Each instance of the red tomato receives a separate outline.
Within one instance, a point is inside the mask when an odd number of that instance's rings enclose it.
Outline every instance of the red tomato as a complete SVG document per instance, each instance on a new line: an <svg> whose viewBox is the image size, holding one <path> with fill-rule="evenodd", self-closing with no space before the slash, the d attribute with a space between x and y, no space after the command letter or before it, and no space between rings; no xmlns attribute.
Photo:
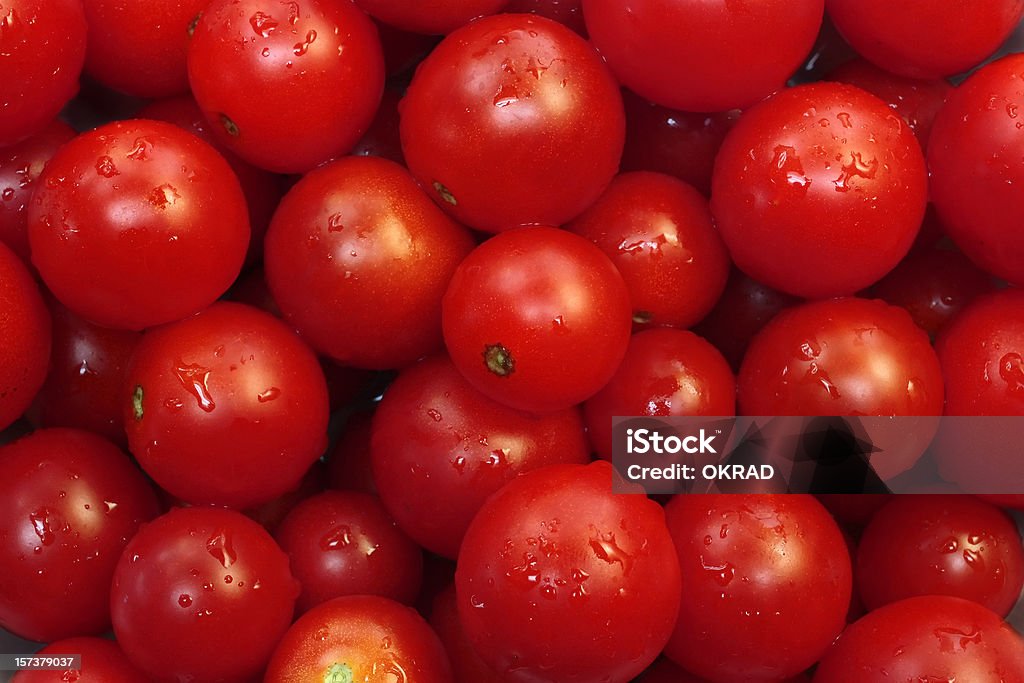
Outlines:
<svg viewBox="0 0 1024 683"><path fill-rule="evenodd" d="M0 449L0 568L0 627L28 639L45 642L73 636L100 634L110 625L110 584L120 553L142 523L158 515L157 498L142 475L118 448L98 436L76 430L42 430Z"/></svg>
<svg viewBox="0 0 1024 683"><path fill-rule="evenodd" d="M35 282L26 267L10 249L0 243L0 337L3 341L0 345L0 431L4 430L24 413L43 384L46 377L51 348L51 319Z"/></svg>
<svg viewBox="0 0 1024 683"><path fill-rule="evenodd" d="M81 669L51 670L26 670L16 673L10 683L148 683L149 679L130 663L116 643L107 639L92 637L74 637L52 643L37 652L35 656L81 655Z"/></svg>
<svg viewBox="0 0 1024 683"><path fill-rule="evenodd" d="M404 0L355 0L358 6L372 16L384 23L409 32L427 34L446 34L468 23L474 19L501 11L509 0L419 0L415 3Z"/></svg>
<svg viewBox="0 0 1024 683"><path fill-rule="evenodd" d="M637 172L617 176L602 196L566 228L591 240L605 252L622 275L630 291L634 323L640 326L668 326L686 328L701 320L712 308L724 289L729 271L729 256L713 223L706 199L691 186L673 177L657 173Z"/></svg>
<svg viewBox="0 0 1024 683"><path fill-rule="evenodd" d="M5 85L0 92L0 147L11 145L42 130L55 118L62 108L78 92L78 81L85 57L87 28L81 0L6 0L0 8L0 28L3 44L0 54L0 81Z"/></svg>
<svg viewBox="0 0 1024 683"><path fill-rule="evenodd" d="M430 623L437 633L444 646L452 666L454 683L502 683L505 679L488 667L473 648L466 635L458 615L455 585L451 584L433 600L430 616Z"/></svg>
<svg viewBox="0 0 1024 683"><path fill-rule="evenodd" d="M582 0L510 0L504 11L511 13L532 13L552 19L564 24L581 35L586 35L586 29L583 17L582 6Z"/></svg>
<svg viewBox="0 0 1024 683"><path fill-rule="evenodd" d="M948 596L929 596L908 599L877 609L850 626L829 650L818 666L814 679L815 683L849 683L851 672L856 672L858 683L890 683L894 681L961 680L1020 682L1024 671L1024 641L1000 617L976 603Z"/></svg>
<svg viewBox="0 0 1024 683"><path fill-rule="evenodd" d="M175 683L184 680L200 683L243 680L261 673L274 648L290 624L299 587L289 570L287 557L261 526L237 512L216 507L174 509L145 526L127 545L115 571L110 602L115 635L129 659L155 682Z"/></svg>
<svg viewBox="0 0 1024 683"><path fill-rule="evenodd" d="M818 83L785 90L746 112L726 137L716 161L711 208L723 237L738 268L765 285L799 296L819 298L852 294L881 278L907 254L921 225L927 199L927 176L921 149L908 126L880 100L855 87L835 83Z"/></svg>
<svg viewBox="0 0 1024 683"><path fill-rule="evenodd" d="M405 532L430 551L455 559L467 528L488 497L522 473L553 464L589 462L590 455L579 411L572 407L540 417L518 412L481 395L462 377L447 357L438 355L402 372L386 391L373 419L372 458L374 476L382 501Z"/></svg>
<svg viewBox="0 0 1024 683"><path fill-rule="evenodd" d="M567 408L590 397L609 381L624 356L630 335L631 315L628 289L612 262L594 244L576 235L550 227L530 227L504 233L483 243L460 264L443 300L443 326L446 345L456 367L475 388L496 401L515 408L535 412L551 412Z"/></svg>
<svg viewBox="0 0 1024 683"><path fill-rule="evenodd" d="M665 509L668 526L678 554L684 589L678 623L665 651L667 656L689 671L719 683L775 681L798 674L816 661L843 629L851 595L851 564L842 533L822 506L810 495L682 495L674 497Z"/></svg>
<svg viewBox="0 0 1024 683"><path fill-rule="evenodd" d="M584 17L592 40L609 63L621 83L639 95L664 106L693 112L715 112L748 106L783 87L787 78L796 70L813 45L823 17L824 0L762 0L752 3L746 2L690 0L583 0Z"/></svg>
<svg viewBox="0 0 1024 683"><path fill-rule="evenodd" d="M305 176L284 198L267 235L265 262L267 284L286 318L315 349L345 364L378 369L398 368L441 348L441 298L457 266L474 246L470 233L436 209L401 166L378 157L344 158Z"/></svg>
<svg viewBox="0 0 1024 683"><path fill-rule="evenodd" d="M978 495L976 497L995 505L1018 510L1024 510L1024 494L996 494L994 495Z"/></svg>
<svg viewBox="0 0 1024 683"><path fill-rule="evenodd" d="M1016 603L1024 586L1024 549L1016 525L1008 515L995 507L970 496L912 495L896 496L875 515L862 536L856 557L857 577L860 594L869 610L906 598L924 595L949 595L975 601L1001 616L1007 615Z"/></svg>
<svg viewBox="0 0 1024 683"><path fill-rule="evenodd" d="M374 683L389 681L406 681L418 683L451 683L451 669L440 641L424 620L411 608L378 596L347 596L326 602L306 613L291 627L277 646L264 678L265 683L307 683L311 681L368 681Z"/></svg>
<svg viewBox="0 0 1024 683"><path fill-rule="evenodd" d="M399 131L399 115L398 108L402 95L400 91L389 86L384 91L381 103L375 118L364 136L359 140L351 151L352 156L369 156L382 157L403 165L404 161Z"/></svg>
<svg viewBox="0 0 1024 683"><path fill-rule="evenodd" d="M29 210L29 235L33 262L50 290L70 311L105 327L136 330L180 319L205 307L226 291L241 269L250 234L244 198L231 168L212 147L174 126L162 122L135 120L113 123L84 134L63 146L45 167Z"/></svg>
<svg viewBox="0 0 1024 683"><path fill-rule="evenodd" d="M292 572L303 587L296 606L299 614L331 599L345 595L377 595L408 604L414 601L419 591L423 570L422 551L398 527L376 497L361 493L329 491L309 498L297 505L282 522L275 535L282 548L289 556Z"/></svg>
<svg viewBox="0 0 1024 683"><path fill-rule="evenodd" d="M189 80L196 99L221 142L240 157L259 167L278 172L305 172L323 162L347 153L368 128L380 101L384 80L384 64L379 40L373 23L349 0L307 0L300 4L291 0L213 0L203 12L190 43L188 57Z"/></svg>
<svg viewBox="0 0 1024 683"><path fill-rule="evenodd" d="M643 496L613 495L611 486L614 473L610 464L601 461L590 465L555 465L520 476L491 497L471 523L460 552L456 577L459 618L471 643L483 660L507 682L549 680L562 683L587 682L625 683L641 672L662 651L675 623L681 589L673 549L661 507Z"/></svg>
<svg viewBox="0 0 1024 683"><path fill-rule="evenodd" d="M1024 2L1020 0L946 0L938 4L932 0L825 0L829 15L844 38L863 56L886 70L905 76L920 78L937 78L964 72L977 65L997 49L1010 34L1024 13Z"/></svg>
<svg viewBox="0 0 1024 683"><path fill-rule="evenodd" d="M624 142L625 120L618 86L597 53L579 36L557 22L533 15L503 15L480 19L448 36L418 68L400 108L402 148L411 171L437 202L458 221L489 233L524 225L560 225L578 215L598 197L618 170Z"/></svg>
<svg viewBox="0 0 1024 683"><path fill-rule="evenodd" d="M599 456L607 460L612 460L612 417L617 416L657 416L678 415L701 416L735 416L736 383L734 375L723 357L711 344L691 332L677 330L661 329L641 332L632 337L625 357L610 382L583 405L588 432L595 450Z"/></svg>
<svg viewBox="0 0 1024 683"><path fill-rule="evenodd" d="M128 371L122 401L130 449L145 471L166 491L190 503L211 503L242 508L265 502L295 488L306 471L322 454L326 446L328 399L325 379L315 356L289 327L266 313L239 304L220 303L193 317L148 333L137 347Z"/></svg>
<svg viewBox="0 0 1024 683"><path fill-rule="evenodd" d="M987 271L1015 283L1024 285L1024 237L1012 215L1024 200L1024 144L1021 140L1021 130L1024 126L1024 87L1019 76L1024 69L1024 55L1012 55L982 68L952 93L935 121L929 147L928 161L931 172L931 195L947 233L966 255Z"/></svg>
<svg viewBox="0 0 1024 683"><path fill-rule="evenodd" d="M301 503L307 499L322 492L326 489L326 465L320 461L316 461L309 469L302 478L297 487L267 502L257 506L242 510L243 514L257 522L272 534L276 534L278 528L288 514Z"/></svg>

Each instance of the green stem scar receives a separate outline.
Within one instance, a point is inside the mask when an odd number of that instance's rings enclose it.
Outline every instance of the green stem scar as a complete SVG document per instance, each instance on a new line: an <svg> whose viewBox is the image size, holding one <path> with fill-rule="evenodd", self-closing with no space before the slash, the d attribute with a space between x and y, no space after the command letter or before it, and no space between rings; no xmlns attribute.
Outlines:
<svg viewBox="0 0 1024 683"><path fill-rule="evenodd" d="M515 362L509 350L501 344L499 343L487 346L483 353L484 360L487 367L491 372L501 377L506 377L512 374L515 368Z"/></svg>
<svg viewBox="0 0 1024 683"><path fill-rule="evenodd" d="M144 391L142 385L137 385L134 389L132 395L132 399L133 413L136 421L141 421L144 414L143 403Z"/></svg>
<svg viewBox="0 0 1024 683"><path fill-rule="evenodd" d="M457 206L457 201L455 197L447 187L438 181L434 181L433 186L444 201L453 206Z"/></svg>
<svg viewBox="0 0 1024 683"><path fill-rule="evenodd" d="M341 663L334 663L327 669L322 683L353 683L353 674L351 669L347 664Z"/></svg>
<svg viewBox="0 0 1024 683"><path fill-rule="evenodd" d="M189 22L187 29L187 33L190 38L193 37L198 24L202 16L202 12L200 12Z"/></svg>
<svg viewBox="0 0 1024 683"><path fill-rule="evenodd" d="M645 324L650 323L653 318L652 313L642 310L637 310L633 315L633 322L637 324Z"/></svg>
<svg viewBox="0 0 1024 683"><path fill-rule="evenodd" d="M223 127L227 133L233 137L238 137L240 134L240 130L237 124L225 114L221 113L220 118Z"/></svg>

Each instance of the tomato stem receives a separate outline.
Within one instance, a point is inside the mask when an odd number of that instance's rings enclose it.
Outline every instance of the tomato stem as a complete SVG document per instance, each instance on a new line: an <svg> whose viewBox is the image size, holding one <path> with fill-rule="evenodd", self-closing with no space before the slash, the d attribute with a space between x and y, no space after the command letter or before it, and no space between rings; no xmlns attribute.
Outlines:
<svg viewBox="0 0 1024 683"><path fill-rule="evenodd" d="M486 365L491 372L501 377L506 377L510 375L514 372L515 362L509 350L500 343L497 343L492 345L488 345L483 353L484 360Z"/></svg>
<svg viewBox="0 0 1024 683"><path fill-rule="evenodd" d="M225 114L221 113L220 118L222 124L226 132L233 137L238 137L240 134L240 130L237 124L229 117Z"/></svg>
<svg viewBox="0 0 1024 683"><path fill-rule="evenodd" d="M433 186L444 201L453 206L457 206L457 201L455 197L449 189L439 181L434 181Z"/></svg>
<svg viewBox="0 0 1024 683"><path fill-rule="evenodd" d="M323 679L324 683L353 683L353 674L352 670L347 664L341 663L333 663L328 669Z"/></svg>

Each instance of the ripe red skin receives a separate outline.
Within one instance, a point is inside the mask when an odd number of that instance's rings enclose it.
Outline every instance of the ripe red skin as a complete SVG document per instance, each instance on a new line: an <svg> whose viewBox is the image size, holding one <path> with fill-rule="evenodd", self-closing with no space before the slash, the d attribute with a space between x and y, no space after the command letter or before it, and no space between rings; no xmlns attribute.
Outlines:
<svg viewBox="0 0 1024 683"><path fill-rule="evenodd" d="M410 605L416 599L422 578L423 562L421 549L400 530L376 497L364 493L328 491L306 499L293 509L278 528L275 537L289 557L292 572L303 588L296 604L297 613L301 614L328 600L345 595L377 595Z"/></svg>
<svg viewBox="0 0 1024 683"><path fill-rule="evenodd" d="M422 34L447 34L477 18L502 11L509 0L419 0L415 3L404 0L356 0L356 4L363 10L381 22L405 31Z"/></svg>
<svg viewBox="0 0 1024 683"><path fill-rule="evenodd" d="M660 505L640 495L614 495L611 487L614 471L609 463L601 461L586 465L554 465L520 476L489 498L471 524L460 552L455 579L459 617L472 646L485 663L510 683L546 680L574 683L583 681L628 682L650 664L663 648L675 624L680 592L674 549Z"/></svg>
<svg viewBox="0 0 1024 683"><path fill-rule="evenodd" d="M749 106L782 87L811 49L822 22L824 0L763 0L757 3L705 2L694 0L642 0L625 3L615 0L583 0L583 11L590 37L623 85L644 98L667 107L693 112L714 112Z"/></svg>
<svg viewBox="0 0 1024 683"><path fill-rule="evenodd" d="M856 558L856 573L860 594L868 611L905 598L924 595L949 595L975 601L1005 618L1016 603L1024 586L1024 549L1015 523L1005 512L976 498L965 496L918 495L914 496L896 496L874 516L861 538Z"/></svg>
<svg viewBox="0 0 1024 683"><path fill-rule="evenodd" d="M444 297L442 314L445 343L456 367L476 389L496 401L517 409L538 413L559 411L588 399L610 380L624 355L630 335L631 310L627 286L609 258L588 240L563 230L547 227L530 227L504 233L481 244L460 264Z"/></svg>
<svg viewBox="0 0 1024 683"><path fill-rule="evenodd" d="M382 501L404 531L422 546L445 557L456 559L467 527L489 496L523 473L554 464L584 464L591 458L579 411L572 407L538 418L501 405L476 391L445 356L435 356L403 371L387 389L373 419L371 453L374 478Z"/></svg>
<svg viewBox="0 0 1024 683"><path fill-rule="evenodd" d="M818 83L786 89L744 113L725 139L716 161L710 207L735 264L751 277L771 287L806 299L852 294L883 277L907 254L922 223L928 194L927 174L920 145L907 125L879 99L857 88L839 83Z"/></svg>
<svg viewBox="0 0 1024 683"><path fill-rule="evenodd" d="M950 596L928 596L909 599L888 605L870 613L848 628L822 659L815 674L814 683L844 683L849 680L850 672L856 672L858 681L865 683L887 683L898 680L990 680L1017 683L1024 668L1024 642L1000 617L976 603Z"/></svg>
<svg viewBox="0 0 1024 683"><path fill-rule="evenodd" d="M557 22L539 16L503 14L477 20L446 37L419 67L400 106L400 131L405 158L414 176L447 213L468 226L493 233L524 225L561 225L575 217L595 201L617 172L625 137L625 119L619 87L598 54L578 35Z"/></svg>
<svg viewBox="0 0 1024 683"><path fill-rule="evenodd" d="M48 642L73 636L100 634L110 626L110 585L119 556L140 525L158 515L157 500L147 481L119 449L100 437L77 430L40 430L0 449L0 566L4 567L0 583L0 627L26 639Z"/></svg>
<svg viewBox="0 0 1024 683"><path fill-rule="evenodd" d="M250 234L244 196L230 167L212 147L176 127L163 122L136 120L112 123L81 135L62 147L48 163L37 185L28 216L32 260L47 286L62 303L81 317L106 327L137 330L183 318L207 306L227 290L241 269Z"/></svg>
<svg viewBox="0 0 1024 683"><path fill-rule="evenodd" d="M373 476L371 452L372 412L359 411L354 413L349 417L339 438L327 459L329 487L341 491L357 491L375 495L379 494Z"/></svg>
<svg viewBox="0 0 1024 683"><path fill-rule="evenodd" d="M288 558L261 526L236 511L207 507L173 509L142 528L125 548L114 574L110 604L115 636L129 659L155 682L168 683L184 680L205 683L246 680L262 671L278 641L289 627L299 586L289 571Z"/></svg>
<svg viewBox="0 0 1024 683"><path fill-rule="evenodd" d="M738 370L751 339L777 314L786 308L798 304L800 299L768 287L750 278L737 269L733 268L721 296L713 309L693 330L709 341L723 354L734 370Z"/></svg>
<svg viewBox="0 0 1024 683"><path fill-rule="evenodd" d="M102 436L121 446L126 446L122 409L125 375L130 358L141 337L137 332L103 328L81 319L56 302L52 302L49 308L53 320L52 345L49 372L29 412L29 419L38 427L67 427L85 430Z"/></svg>
<svg viewBox="0 0 1024 683"><path fill-rule="evenodd" d="M440 300L456 268L473 247L472 235L435 207L403 168L388 160L372 157L344 158L307 175L288 192L275 215L266 239L265 272L267 283L284 316L316 350L343 364L372 369L399 368L442 348Z"/></svg>
<svg viewBox="0 0 1024 683"><path fill-rule="evenodd" d="M120 647L113 641L96 637L73 637L49 644L37 652L35 656L81 655L82 665L80 670L23 670L15 674L10 683L148 683L148 679L134 666L128 661Z"/></svg>
<svg viewBox="0 0 1024 683"><path fill-rule="evenodd" d="M682 112L651 103L627 90L623 94L627 125L626 139L621 166L623 171L653 171L674 176L692 185L706 196L710 195L713 170L715 158L725 136L739 117L738 110L711 114Z"/></svg>
<svg viewBox="0 0 1024 683"><path fill-rule="evenodd" d="M15 253L0 242L0 312L0 338L3 342L0 346L0 431L4 430L24 413L43 384L47 374L51 348L51 319L35 281Z"/></svg>
<svg viewBox="0 0 1024 683"><path fill-rule="evenodd" d="M413 609L379 596L347 596L329 601L309 611L294 624L280 641L269 664L264 680L276 683L306 683L310 681L330 680L332 671L338 680L365 681L406 680L418 683L451 683L451 669L440 641L424 620Z"/></svg>
<svg viewBox="0 0 1024 683"><path fill-rule="evenodd" d="M486 665L470 644L458 615L455 585L452 583L434 598L430 615L430 622L444 646L453 670L453 683L502 683L504 679Z"/></svg>
<svg viewBox="0 0 1024 683"><path fill-rule="evenodd" d="M188 62L189 80L194 95L221 143L251 164L278 173L300 173L348 152L369 126L380 100L384 81L384 60L374 23L348 0L308 0L300 5L289 0L214 0L204 11L189 45Z"/></svg>
<svg viewBox="0 0 1024 683"><path fill-rule="evenodd" d="M597 454L607 460L612 460L612 417L617 416L660 416L677 415L700 416L735 416L736 381L728 363L712 345L692 332L666 329L656 329L638 333L632 337L626 355L611 381L583 405L588 434Z"/></svg>
<svg viewBox="0 0 1024 683"><path fill-rule="evenodd" d="M672 498L665 510L668 527L678 553L684 587L679 620L664 653L687 670L719 683L739 681L774 681L794 676L811 666L843 629L851 595L851 566L843 535L827 511L810 495L682 495Z"/></svg>
<svg viewBox="0 0 1024 683"><path fill-rule="evenodd" d="M117 0L82 0L89 29L85 66L85 72L102 84L117 91L141 98L158 98L186 93L189 88L186 60L191 24L208 4L207 0L149 0L144 3L128 3Z"/></svg>
<svg viewBox="0 0 1024 683"><path fill-rule="evenodd" d="M730 265L729 256L713 222L706 199L693 187L671 176L646 171L618 175L598 200L578 218L568 225L568 229L594 242L613 262L629 288L634 322L641 327L654 326L689 327L702 319L714 306L726 284Z"/></svg>
<svg viewBox="0 0 1024 683"><path fill-rule="evenodd" d="M991 495L980 495L974 496L992 504L1012 509L1020 510L1024 510L1024 494L995 494Z"/></svg>
<svg viewBox="0 0 1024 683"><path fill-rule="evenodd" d="M582 5L582 0L510 0L504 11L511 13L531 13L546 17L562 23L582 36L586 36L586 28L583 16Z"/></svg>
<svg viewBox="0 0 1024 683"><path fill-rule="evenodd" d="M661 658L637 679L635 683L707 683L706 679L700 678L686 671L667 658ZM809 683L810 679L804 674L791 678L787 678L785 683Z"/></svg>
<svg viewBox="0 0 1024 683"><path fill-rule="evenodd" d="M0 70L5 86L0 94L0 147L11 145L44 129L57 115L62 108L78 91L78 82L85 57L87 28L81 0L8 0L0 10L0 24L3 28L3 53Z"/></svg>
<svg viewBox="0 0 1024 683"><path fill-rule="evenodd" d="M1017 110L1024 107L1024 86L1018 76L1024 68L1024 55L1011 55L982 68L952 93L935 121L929 147L928 161L931 172L931 193L946 232L967 256L986 271L1017 284L1024 284L1024 240L1011 213L1024 199L1024 161L1022 157L1021 129L1024 125Z"/></svg>
<svg viewBox="0 0 1024 683"><path fill-rule="evenodd" d="M863 59L855 59L843 64L829 73L828 79L856 86L880 98L909 125L917 137L922 147L926 150L934 119L954 88L948 81L941 79L922 80L898 76L882 69Z"/></svg>
<svg viewBox="0 0 1024 683"><path fill-rule="evenodd" d="M129 366L122 402L130 450L147 473L167 492L193 504L208 503L243 508L266 502L296 488L303 475L325 450L329 402L325 380L315 355L288 326L268 314L240 304L219 303L190 319L149 332L139 344Z"/></svg>
<svg viewBox="0 0 1024 683"><path fill-rule="evenodd" d="M356 143L350 154L354 156L369 156L382 157L404 165L404 158L402 152L399 131L399 117L398 108L402 95L400 91L394 88L388 87L384 91L380 106L371 125L363 137Z"/></svg>
<svg viewBox="0 0 1024 683"><path fill-rule="evenodd" d="M262 504L258 506L242 510L243 514L257 522L272 534L276 534L278 528L290 512L303 501L325 490L326 466L321 461L317 461L309 469L302 478L297 487L268 502Z"/></svg>
<svg viewBox="0 0 1024 683"><path fill-rule="evenodd" d="M45 165L61 145L72 139L76 134L69 126L55 119L35 135L14 145L0 150L0 240L13 250L26 264L30 263L27 221L27 207L37 180Z"/></svg>
<svg viewBox="0 0 1024 683"><path fill-rule="evenodd" d="M978 296L993 291L994 285L991 276L977 268L961 252L945 249L929 249L912 253L884 278L870 288L871 295L904 308L908 311L916 324L934 337L967 305Z"/></svg>
<svg viewBox="0 0 1024 683"><path fill-rule="evenodd" d="M1024 11L1024 3L1020 0L953 0L939 4L926 0L911 0L895 3L884 0L826 0L828 13L842 35L859 54L880 67L897 74L915 78L938 78L966 71L980 63L997 49L1015 28Z"/></svg>

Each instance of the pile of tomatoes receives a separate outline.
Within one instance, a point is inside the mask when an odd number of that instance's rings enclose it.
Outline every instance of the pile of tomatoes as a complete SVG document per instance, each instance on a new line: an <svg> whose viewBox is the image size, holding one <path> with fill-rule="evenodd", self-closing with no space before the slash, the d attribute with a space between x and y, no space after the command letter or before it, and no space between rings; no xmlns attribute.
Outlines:
<svg viewBox="0 0 1024 683"><path fill-rule="evenodd" d="M53 653L82 654L81 670L19 671L16 682L277 683L784 683L1024 683L1024 642L1007 620L1024 587L1024 545L1008 508L1024 509L1024 467L1012 449L961 449L937 461L944 485L916 496L704 495L665 497L613 493L611 417L631 415L1024 416L1024 54L989 61L1022 19L1024 0L0 0L0 441L0 627ZM883 450L872 462L886 480L916 466Z"/></svg>

